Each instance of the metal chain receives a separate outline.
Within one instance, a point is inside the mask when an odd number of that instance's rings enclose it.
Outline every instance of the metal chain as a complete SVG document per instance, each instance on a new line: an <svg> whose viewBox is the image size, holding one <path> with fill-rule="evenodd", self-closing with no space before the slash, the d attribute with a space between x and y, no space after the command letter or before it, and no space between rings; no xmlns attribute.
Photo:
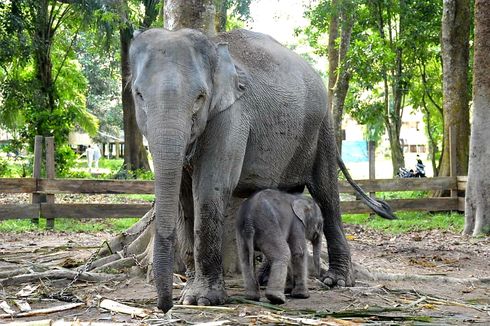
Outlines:
<svg viewBox="0 0 490 326"><path fill-rule="evenodd" d="M74 285L78 280L81 275L86 272L95 260L103 246L107 243L103 242L97 250L93 252L84 265L80 268L78 270L74 277L67 286L60 291L49 296L50 298L57 299L61 301L70 302L80 302L81 300L72 294L68 295L64 293ZM151 216L145 224L139 231L134 233L125 232L121 233L126 237L133 236L138 236L152 223L155 218L155 212L154 208L155 202L153 202L152 205L153 212ZM144 269L148 267L150 263L146 264L145 266L139 262L135 254L131 256L136 264L139 268ZM126 257L128 244L126 244L123 248L124 257Z"/></svg>
<svg viewBox="0 0 490 326"><path fill-rule="evenodd" d="M74 277L67 286L58 292L48 296L51 298L56 299L61 301L70 302L80 302L81 300L77 297L72 294L65 294L65 292L75 284L78 280L81 275L86 272L95 260L100 250L105 243L104 243L94 252L93 252L84 265L80 268L78 270Z"/></svg>
<svg viewBox="0 0 490 326"><path fill-rule="evenodd" d="M136 237L143 233L153 221L155 218L155 211L154 207L155 203L154 201L152 204L152 207L153 211L151 216L146 222L142 228L138 231L133 233L130 233L125 231L121 234L125 237ZM123 253L123 256L126 257L127 255L127 249L129 245L130 244L125 244L122 249Z"/></svg>

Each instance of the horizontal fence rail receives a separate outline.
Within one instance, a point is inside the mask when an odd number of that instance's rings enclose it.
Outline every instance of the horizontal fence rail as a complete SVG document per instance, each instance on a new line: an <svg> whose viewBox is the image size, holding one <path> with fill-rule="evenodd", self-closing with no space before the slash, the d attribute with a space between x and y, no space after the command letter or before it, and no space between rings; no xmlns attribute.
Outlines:
<svg viewBox="0 0 490 326"><path fill-rule="evenodd" d="M0 178L0 193L29 193L37 195L47 194L51 195L58 194L154 194L154 181L114 180L47 179L37 178ZM59 204L52 202L40 202L29 204L16 204L0 205L0 220L21 218L32 219L41 217L49 219L62 217L73 218L105 218L136 217L142 216L151 208L151 204ZM431 191L452 190L453 194L466 188L466 177L437 177L435 178L385 179L367 180L357 180L356 182L367 192ZM453 197L433 198L399 199L385 200L395 211L403 210L414 211L441 211L464 210L464 198ZM341 201L341 213L371 213L370 209L359 200ZM339 185L339 192L353 194L354 190L346 181L340 180Z"/></svg>

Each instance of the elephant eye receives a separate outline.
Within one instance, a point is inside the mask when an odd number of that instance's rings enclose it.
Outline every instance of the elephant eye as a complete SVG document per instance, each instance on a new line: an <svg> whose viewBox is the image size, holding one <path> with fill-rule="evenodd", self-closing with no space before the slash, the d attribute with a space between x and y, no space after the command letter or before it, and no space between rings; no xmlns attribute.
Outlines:
<svg viewBox="0 0 490 326"><path fill-rule="evenodd" d="M203 92L201 93L197 96L197 97L196 101L199 102L204 100L205 98L205 93Z"/></svg>
<svg viewBox="0 0 490 326"><path fill-rule="evenodd" d="M143 97L142 93L138 90L135 90L135 94L138 99L142 101L144 100Z"/></svg>

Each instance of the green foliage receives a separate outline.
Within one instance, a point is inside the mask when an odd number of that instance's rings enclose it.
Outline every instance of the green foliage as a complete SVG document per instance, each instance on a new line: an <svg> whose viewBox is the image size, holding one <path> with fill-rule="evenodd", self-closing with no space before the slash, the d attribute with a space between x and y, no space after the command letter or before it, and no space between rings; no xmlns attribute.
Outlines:
<svg viewBox="0 0 490 326"><path fill-rule="evenodd" d="M140 169L134 170L129 170L122 168L112 177L115 179L129 179L150 180L154 180L154 176L153 172Z"/></svg>
<svg viewBox="0 0 490 326"><path fill-rule="evenodd" d="M241 20L234 16L230 16L227 18L226 25L226 31L230 31L236 29L240 29L245 27L245 25L244 21Z"/></svg>
<svg viewBox="0 0 490 326"><path fill-rule="evenodd" d="M347 55L352 77L345 107L346 111L359 123L367 126L368 139L377 141L385 131L387 123L395 123L399 118L394 105L394 90L398 88L406 99L404 105L412 105L413 109L424 110L426 122L430 122L430 131L437 146L442 140L442 118L437 107L442 104L442 68L440 58L440 35L442 8L442 3L438 1L352 0L340 0L338 9L328 0L321 0L312 4L304 14L310 22L307 27L299 31L307 36L309 43L319 55L327 56L327 35L331 17L338 15L340 10L351 10L355 7L355 21L349 51ZM397 75L398 62L396 57L401 52L401 75ZM388 85L387 89L384 84L384 77Z"/></svg>
<svg viewBox="0 0 490 326"><path fill-rule="evenodd" d="M93 135L97 130L97 119L86 110L85 95L87 88L87 81L83 74L73 49L82 26L87 26L88 13L98 6L98 1L81 1L68 4L52 0L37 1L24 0L8 2L0 6L0 19L3 23L0 27L0 44L4 46L0 51L0 66L2 70L0 81L0 126L16 134L19 144L29 144L28 150L32 151L34 135L55 136L57 155L61 160L56 162L62 173L72 161L65 147L68 139L68 133L77 125ZM41 33L48 29L51 33Z"/></svg>
<svg viewBox="0 0 490 326"><path fill-rule="evenodd" d="M98 42L99 38L91 33L82 33L79 41L77 45L78 60L82 67L83 73L86 77L88 82L88 87L86 95L86 105L89 112L98 118L99 122L99 133L92 138L97 142L103 142L107 135L119 137L123 128L123 119L120 92L121 94L120 78L120 67L119 57L114 55L117 51L113 50L109 51L102 51L102 48L94 47L94 43ZM117 49L118 45L113 36L108 36L110 45L113 49Z"/></svg>
<svg viewBox="0 0 490 326"><path fill-rule="evenodd" d="M1 157L0 158L0 177L5 177L9 175L10 171L9 166L7 160L6 160Z"/></svg>
<svg viewBox="0 0 490 326"><path fill-rule="evenodd" d="M434 230L446 230L458 233L462 231L464 226L464 215L457 213L440 213L412 212L396 212L398 219L396 220L388 220L378 217L370 218L368 214L343 214L342 217L344 223L351 224L357 224L362 225L368 228L379 230L392 234L397 234L415 231Z"/></svg>
<svg viewBox="0 0 490 326"><path fill-rule="evenodd" d="M222 5L231 10L231 15L228 17L233 17L234 20L243 22L247 21L251 19L250 12L250 5L253 0L214 0L218 8ZM227 26L227 30L229 30L228 25Z"/></svg>
<svg viewBox="0 0 490 326"><path fill-rule="evenodd" d="M55 157L56 167L56 175L59 177L64 177L68 173L70 168L74 165L76 159L76 155L69 145L64 144L56 147Z"/></svg>

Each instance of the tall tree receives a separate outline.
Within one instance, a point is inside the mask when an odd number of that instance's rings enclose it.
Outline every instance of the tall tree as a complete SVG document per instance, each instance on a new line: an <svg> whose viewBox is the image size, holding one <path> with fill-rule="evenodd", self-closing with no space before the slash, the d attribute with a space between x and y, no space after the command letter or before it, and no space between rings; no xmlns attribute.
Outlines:
<svg viewBox="0 0 490 326"><path fill-rule="evenodd" d="M450 172L449 137L449 131L452 126L457 134L453 135L457 140L456 152L457 160L457 175L466 175L468 167L469 139L470 130L469 121L469 98L468 81L469 59L470 15L470 0L444 0L443 5L442 28L442 36L443 84L444 139L442 159L439 171L439 176L448 176Z"/></svg>
<svg viewBox="0 0 490 326"><path fill-rule="evenodd" d="M337 147L340 154L342 149L342 123L345 101L349 87L349 82L351 75L351 69L347 55L350 45L351 36L355 17L356 6L355 1L347 0L340 0L339 17L337 22L338 26L336 33L338 38L331 44L329 32L329 82L328 90L331 97L328 101L332 111L336 136ZM337 59L330 56L330 47L332 46L339 49L333 51L333 55L337 54ZM331 71L330 62L335 66L335 70ZM332 79L330 74L334 74ZM340 34L339 36L338 29L340 29Z"/></svg>
<svg viewBox="0 0 490 326"><path fill-rule="evenodd" d="M400 131L402 123L404 92L405 87L403 74L404 70L403 49L402 44L407 21L405 17L406 11L405 0L394 1L393 3L387 3L377 0L374 4L374 12L376 16L376 23L378 27L379 35L386 43L394 56L391 62L383 62L381 70L384 88L384 119L390 144L393 175L396 175L400 168L405 166L403 152L400 140Z"/></svg>
<svg viewBox="0 0 490 326"><path fill-rule="evenodd" d="M489 163L490 155L490 127L490 58L488 54L490 51L490 2L486 0L475 0L475 38L473 80L473 109L471 133L469 168L465 210L465 222L464 233L467 234L477 235L482 233L486 234L490 234L490 167Z"/></svg>
<svg viewBox="0 0 490 326"><path fill-rule="evenodd" d="M119 30L120 36L121 83L121 87L123 114L124 138L125 145L124 156L124 168L133 171L141 169L146 170L150 169L147 152L143 142L143 137L137 125L135 111L135 106L132 96L132 92L129 80L130 76L129 65L129 48L135 27L148 28L154 23L158 16L159 11L159 7L161 0L142 0L145 7L144 16L141 22L133 23L130 18L130 8L128 0L120 0L118 7L121 22Z"/></svg>
<svg viewBox="0 0 490 326"><path fill-rule="evenodd" d="M95 118L86 111L85 98L81 96L86 88L86 81L77 67L73 49L82 27L87 25L89 13L97 8L97 3L88 1L26 0L22 1L13 1L4 6L0 13L8 23L5 32L0 35L2 43L7 45L7 56L1 55L0 62L6 73L1 89L3 101L0 114L16 115L16 126L9 126L20 131L21 137L32 144L35 135L54 136L57 146L57 167L62 170L66 167L71 152L67 147L68 133L77 124L90 133L95 133L97 126ZM12 35L16 35L15 39L21 51L10 48Z"/></svg>
<svg viewBox="0 0 490 326"><path fill-rule="evenodd" d="M230 25L229 16L230 15L234 18L240 22L244 22L250 19L250 4L252 0L213 0L216 8L216 32L224 32L230 29Z"/></svg>
<svg viewBox="0 0 490 326"><path fill-rule="evenodd" d="M189 28L200 29L208 35L212 35L216 34L215 18L216 14L214 4L214 0L167 0L165 3L165 27L171 30L174 30L182 28Z"/></svg>

